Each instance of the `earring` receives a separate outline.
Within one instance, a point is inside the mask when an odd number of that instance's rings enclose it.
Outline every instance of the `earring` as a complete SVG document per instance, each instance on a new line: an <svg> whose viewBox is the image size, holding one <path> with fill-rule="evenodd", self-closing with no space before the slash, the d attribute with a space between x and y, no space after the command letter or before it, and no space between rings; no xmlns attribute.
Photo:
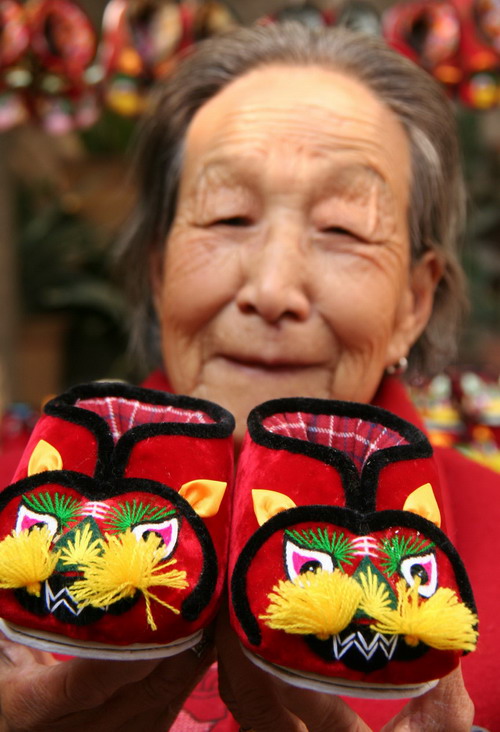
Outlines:
<svg viewBox="0 0 500 732"><path fill-rule="evenodd" d="M402 375L407 371L408 367L408 359L403 356L395 363L391 365L386 368L386 374L391 375Z"/></svg>

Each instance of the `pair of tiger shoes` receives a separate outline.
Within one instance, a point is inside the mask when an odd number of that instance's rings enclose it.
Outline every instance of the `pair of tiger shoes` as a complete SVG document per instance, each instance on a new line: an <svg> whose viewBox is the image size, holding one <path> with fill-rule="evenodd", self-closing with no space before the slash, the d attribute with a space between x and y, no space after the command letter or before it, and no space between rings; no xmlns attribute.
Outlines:
<svg viewBox="0 0 500 732"><path fill-rule="evenodd" d="M216 615L228 575L231 621L245 651L256 665L294 685L353 696L406 697L421 694L458 665L460 656L476 648L477 618L470 584L458 554L446 536L438 476L429 441L415 426L378 407L354 403L302 398L268 401L251 412L235 479L233 475L233 415L212 402L116 383L95 383L76 387L49 402L32 435L11 484L0 495L0 627L10 639L44 650L94 658L135 659L170 656L195 645Z"/></svg>

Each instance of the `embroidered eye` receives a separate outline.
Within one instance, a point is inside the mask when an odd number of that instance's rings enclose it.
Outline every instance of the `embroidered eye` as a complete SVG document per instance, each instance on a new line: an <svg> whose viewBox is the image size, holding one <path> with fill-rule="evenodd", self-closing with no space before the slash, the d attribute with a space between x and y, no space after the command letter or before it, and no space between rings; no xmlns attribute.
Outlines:
<svg viewBox="0 0 500 732"><path fill-rule="evenodd" d="M37 527L47 526L51 537L55 536L58 531L58 521L56 517L46 513L39 513L30 509L22 503L19 509L16 523L15 532L19 533L25 530L30 530Z"/></svg>
<svg viewBox="0 0 500 732"><path fill-rule="evenodd" d="M284 550L286 570L289 578L293 580L297 575L309 571L316 571L320 568L331 573L338 566L343 572L345 564L351 564L354 553L351 540L342 533L332 532L325 528L319 527L315 529L295 530L285 530L285 543Z"/></svg>
<svg viewBox="0 0 500 732"><path fill-rule="evenodd" d="M71 523L76 522L81 515L81 502L76 499L58 492L54 493L47 491L45 492L33 493L24 495L18 510L16 525L16 532L31 528L36 525L45 525L49 528L49 532L53 536Z"/></svg>
<svg viewBox="0 0 500 732"><path fill-rule="evenodd" d="M430 552L429 554L408 557L402 560L399 571L409 585L414 586L417 577L421 581L417 592L424 597L430 597L436 592L438 575L435 554Z"/></svg>
<svg viewBox="0 0 500 732"><path fill-rule="evenodd" d="M163 522L142 524L135 527L132 531L138 540L145 539L152 533L159 537L163 543L163 551L162 556L164 560L173 553L176 545L179 531L179 520L175 517Z"/></svg>
<svg viewBox="0 0 500 732"><path fill-rule="evenodd" d="M288 539L285 545L285 561L287 574L290 580L294 580L298 576L310 572L317 572L319 569L332 573L335 567L331 555L325 552L311 549L306 549L298 546Z"/></svg>

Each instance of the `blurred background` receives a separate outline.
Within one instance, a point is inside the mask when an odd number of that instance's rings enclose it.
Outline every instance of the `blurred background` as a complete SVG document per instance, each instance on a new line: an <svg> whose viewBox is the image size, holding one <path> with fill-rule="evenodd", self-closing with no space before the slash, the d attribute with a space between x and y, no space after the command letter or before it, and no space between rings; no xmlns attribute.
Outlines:
<svg viewBox="0 0 500 732"><path fill-rule="evenodd" d="M148 0L30 0L26 1L0 0L0 413L12 416L13 404L18 424L38 411L43 401L73 384L99 378L141 379L141 364L131 364L127 358L126 305L112 270L111 251L133 202L134 190L128 175L131 142L154 79L168 73L180 55L197 41L231 26L293 18L309 24L344 24L383 35L387 41L435 75L452 96L461 135L469 196L469 222L463 257L469 280L472 307L453 374L466 372L472 389L481 392L483 379L499 397L500 347L500 0L424 0L394 3L384 0L339 2L287 0L230 0L223 2ZM433 399L451 398L454 375L433 385Z"/></svg>

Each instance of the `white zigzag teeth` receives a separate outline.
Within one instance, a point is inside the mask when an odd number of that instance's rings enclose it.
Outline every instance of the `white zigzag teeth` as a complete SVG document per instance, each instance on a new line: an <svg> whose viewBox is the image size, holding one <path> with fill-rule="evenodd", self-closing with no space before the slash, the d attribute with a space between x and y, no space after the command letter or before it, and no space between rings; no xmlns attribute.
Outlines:
<svg viewBox="0 0 500 732"><path fill-rule="evenodd" d="M397 636L386 636L380 633L376 632L369 641L357 630L342 640L338 635L333 636L333 653L336 660L340 660L353 646L368 662L379 649L385 654L388 660L392 659L398 640Z"/></svg>
<svg viewBox="0 0 500 732"><path fill-rule="evenodd" d="M48 583L45 581L45 599L46 605L50 612L52 613L61 606L66 608L71 613L77 617L82 612L82 608L78 608L77 604L66 586L56 593L53 593Z"/></svg>

